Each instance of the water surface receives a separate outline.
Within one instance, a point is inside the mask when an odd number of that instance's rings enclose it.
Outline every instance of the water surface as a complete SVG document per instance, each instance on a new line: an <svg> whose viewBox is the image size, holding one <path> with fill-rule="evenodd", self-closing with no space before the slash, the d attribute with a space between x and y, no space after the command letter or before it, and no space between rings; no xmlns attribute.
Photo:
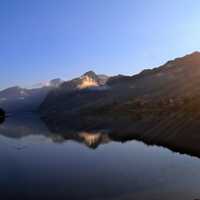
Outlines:
<svg viewBox="0 0 200 200"><path fill-rule="evenodd" d="M85 200L89 199L100 200L131 200L136 199L143 200L180 200L192 200L200 198L200 159L187 155L176 153L164 148L155 146L148 146L142 142L134 141L124 142L126 143L112 141L108 134L103 131L99 131L94 133L90 132L69 133L68 137L61 135L51 133L38 117L33 115L8 118L0 127L0 193L3 199L37 199L56 199Z"/></svg>

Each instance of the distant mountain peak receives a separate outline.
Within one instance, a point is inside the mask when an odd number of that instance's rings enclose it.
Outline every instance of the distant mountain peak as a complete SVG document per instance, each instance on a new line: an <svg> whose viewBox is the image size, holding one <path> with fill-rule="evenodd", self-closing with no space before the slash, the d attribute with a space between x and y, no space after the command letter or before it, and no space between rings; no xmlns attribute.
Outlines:
<svg viewBox="0 0 200 200"><path fill-rule="evenodd" d="M195 51L182 57L175 58L174 60L171 60L166 63L168 63L182 61L186 61L191 60L195 61L196 59L200 59L200 52L199 51Z"/></svg>
<svg viewBox="0 0 200 200"><path fill-rule="evenodd" d="M80 89L82 89L87 88L100 86L105 85L109 77L105 75L101 74L100 75L95 73L94 71L90 71L86 72L83 76L80 77L82 80L81 84L77 87Z"/></svg>
<svg viewBox="0 0 200 200"><path fill-rule="evenodd" d="M78 77L68 81L64 82L61 86L62 89L68 92L71 91L83 89L92 88L96 88L100 86L105 85L109 77L105 75L99 75L94 72L94 71L91 70Z"/></svg>
<svg viewBox="0 0 200 200"><path fill-rule="evenodd" d="M93 71L91 70L83 74L83 76L97 76L97 74Z"/></svg>
<svg viewBox="0 0 200 200"><path fill-rule="evenodd" d="M196 55L200 56L200 51L195 51L192 53L188 55Z"/></svg>
<svg viewBox="0 0 200 200"><path fill-rule="evenodd" d="M53 79L49 81L43 81L35 84L29 87L25 87L28 89L35 89L47 87L57 87L62 84L63 80L59 79L61 78L55 78L57 79Z"/></svg>
<svg viewBox="0 0 200 200"><path fill-rule="evenodd" d="M63 81L64 80L59 79L61 78L58 78L54 79L50 81L49 80L49 85L52 87L57 87L61 85Z"/></svg>

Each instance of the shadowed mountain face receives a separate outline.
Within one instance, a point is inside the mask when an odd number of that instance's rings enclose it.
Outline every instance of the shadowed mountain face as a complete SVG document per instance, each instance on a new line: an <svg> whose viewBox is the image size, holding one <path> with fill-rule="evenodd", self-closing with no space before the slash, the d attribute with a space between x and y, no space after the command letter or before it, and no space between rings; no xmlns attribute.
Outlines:
<svg viewBox="0 0 200 200"><path fill-rule="evenodd" d="M91 75L96 82L85 82L92 85L97 89L91 89L91 87L81 87L84 85L81 79L76 79L70 82L65 82L56 90L50 93L42 104L40 110L43 116L48 119L55 118L59 120L67 119L66 116L74 114L84 116L101 116L111 117L115 116L117 117L131 115L132 117L140 113L150 114L153 112L154 117L162 111L167 111L180 109L180 107L188 107L194 100L196 104L200 96L200 52L195 52L191 54L168 62L163 66L150 70L145 70L139 74L131 77L121 75L116 77L112 77L101 87L95 87L99 82L94 74ZM83 88L80 90L74 90L75 85L78 88ZM69 87L74 89L69 91ZM158 109L154 108L159 105Z"/></svg>
<svg viewBox="0 0 200 200"><path fill-rule="evenodd" d="M31 89L24 88L18 87L13 87L0 91L0 107L1 107L8 112L17 112L34 111L38 109L38 107L42 102L48 93L49 92L53 89L59 86L62 82L60 79L55 79L48 82L49 83L41 84L37 85L36 88L34 87Z"/></svg>
<svg viewBox="0 0 200 200"><path fill-rule="evenodd" d="M9 88L0 92L0 106L6 110L8 112L18 112L31 111L35 110L42 101L50 89L50 88L33 89L29 90L30 89L25 89L18 87L11 87L13 88Z"/></svg>

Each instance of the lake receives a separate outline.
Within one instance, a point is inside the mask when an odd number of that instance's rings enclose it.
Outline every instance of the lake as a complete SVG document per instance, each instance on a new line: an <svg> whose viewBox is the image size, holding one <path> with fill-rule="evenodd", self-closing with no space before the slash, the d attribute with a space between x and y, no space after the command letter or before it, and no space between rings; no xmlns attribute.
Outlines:
<svg viewBox="0 0 200 200"><path fill-rule="evenodd" d="M165 148L156 146L150 146L138 141L119 142L113 141L105 131L99 131L94 133L85 131L76 133L69 133L68 137L62 135L51 133L42 121L35 115L28 115L17 117L14 116L7 119L4 123L0 124L0 189L1 199L31 199L80 200L148 200L194 200L200 198L200 160L199 158L173 152Z"/></svg>

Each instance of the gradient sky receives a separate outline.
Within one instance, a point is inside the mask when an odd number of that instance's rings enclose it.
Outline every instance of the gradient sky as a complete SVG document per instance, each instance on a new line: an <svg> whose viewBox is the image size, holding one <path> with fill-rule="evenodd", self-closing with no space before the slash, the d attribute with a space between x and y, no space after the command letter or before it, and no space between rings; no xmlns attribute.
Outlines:
<svg viewBox="0 0 200 200"><path fill-rule="evenodd" d="M164 1L158 0L0 0L0 89L13 85L30 85L41 81L59 77L66 79L70 79L83 73L89 70L93 70L99 73L104 73L109 75L120 74L133 74L138 72L145 68L150 68L155 67L169 60L195 51L200 50L200 0L168 0Z"/></svg>

